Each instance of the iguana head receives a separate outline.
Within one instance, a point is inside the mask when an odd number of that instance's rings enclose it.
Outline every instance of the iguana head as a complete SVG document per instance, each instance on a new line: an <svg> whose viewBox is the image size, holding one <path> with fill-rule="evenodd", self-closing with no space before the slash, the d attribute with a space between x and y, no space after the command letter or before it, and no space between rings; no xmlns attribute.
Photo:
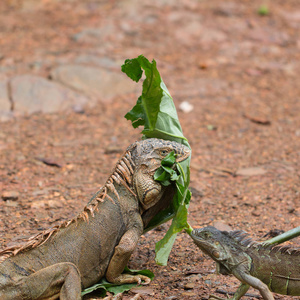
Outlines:
<svg viewBox="0 0 300 300"><path fill-rule="evenodd" d="M188 158L191 154L191 150L186 146L182 144L172 141L154 138L150 138L144 140L138 141L132 145L135 146L135 155L134 160L137 165L141 164L149 166L158 168L160 166L161 160L167 156L170 152L174 151L176 156L176 162L180 162Z"/></svg>
<svg viewBox="0 0 300 300"><path fill-rule="evenodd" d="M170 152L174 151L176 158L176 162L180 162L186 159L190 156L191 150L186 146L177 142L153 138L150 138L145 140L139 141L133 144L131 153L132 155L132 159L135 165L135 170L133 178L134 187L143 211L144 211L155 205L162 197L165 188L160 183L155 181L153 178L155 171L161 166L161 162Z"/></svg>
<svg viewBox="0 0 300 300"><path fill-rule="evenodd" d="M206 226L208 227L192 230L191 236L194 242L204 253L209 255L215 261L225 267L229 274L237 265L248 261L248 256L233 238L232 239L229 233L224 231L220 231L214 227L210 226Z"/></svg>

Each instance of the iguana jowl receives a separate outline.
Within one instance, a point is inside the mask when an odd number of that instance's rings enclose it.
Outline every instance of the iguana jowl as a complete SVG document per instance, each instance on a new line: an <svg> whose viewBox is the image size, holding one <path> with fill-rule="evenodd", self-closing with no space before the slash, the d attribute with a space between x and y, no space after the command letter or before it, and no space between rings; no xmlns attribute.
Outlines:
<svg viewBox="0 0 300 300"><path fill-rule="evenodd" d="M259 290L264 299L269 300L274 300L273 296L270 291L281 294L286 295L296 296L300 295L300 249L294 249L289 247L271 246L265 246L248 238L248 234L243 231L231 231L233 232L220 231L211 226L193 230L191 236L197 246L205 253L215 260L221 274L232 274L242 282L232 299L237 300L243 296L251 286ZM222 299L212 295L211 298Z"/></svg>
<svg viewBox="0 0 300 300"><path fill-rule="evenodd" d="M153 176L165 156L173 150L177 156L176 162L184 161L190 154L189 148L179 143L157 139L147 139L136 142L129 147L117 164L103 187L95 194L81 213L75 218L60 225L47 230L31 239L24 246L5 249L0 254L7 257L0 265L0 300L58 299L65 300L74 300L81 299L81 290L96 283L105 276L107 280L114 283L149 282L148 276L121 274L137 244L139 238L144 228L156 213L171 203L175 187L164 187L159 183L153 180Z"/></svg>

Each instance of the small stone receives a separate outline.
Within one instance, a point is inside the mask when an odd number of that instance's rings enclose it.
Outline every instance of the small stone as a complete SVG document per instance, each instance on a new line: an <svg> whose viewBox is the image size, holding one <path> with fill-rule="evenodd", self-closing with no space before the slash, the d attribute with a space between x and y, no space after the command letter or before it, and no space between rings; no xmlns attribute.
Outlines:
<svg viewBox="0 0 300 300"><path fill-rule="evenodd" d="M41 200L40 201L36 201L31 204L31 209L37 209L37 210L45 208L45 201Z"/></svg>
<svg viewBox="0 0 300 300"><path fill-rule="evenodd" d="M49 208L62 208L64 203L62 201L56 200L49 200L47 203Z"/></svg>
<svg viewBox="0 0 300 300"><path fill-rule="evenodd" d="M179 109L185 113L187 113L191 112L194 108L194 106L187 101L183 101L179 106Z"/></svg>
<svg viewBox="0 0 300 300"><path fill-rule="evenodd" d="M224 231L232 231L232 229L229 225L224 222L226 221L220 220L216 220L218 221L214 221L212 225L219 230Z"/></svg>
<svg viewBox="0 0 300 300"><path fill-rule="evenodd" d="M2 194L2 198L4 201L11 200L17 200L19 196L19 192L15 191L4 191Z"/></svg>
<svg viewBox="0 0 300 300"><path fill-rule="evenodd" d="M193 282L188 282L184 285L184 289L189 290L189 289L193 289L195 285L195 283Z"/></svg>
<svg viewBox="0 0 300 300"><path fill-rule="evenodd" d="M5 202L7 207L17 207L18 206L18 202L17 202L13 200L14 201L10 200L8 200Z"/></svg>
<svg viewBox="0 0 300 300"><path fill-rule="evenodd" d="M252 215L256 217L259 217L260 216L260 212L256 210L254 210L253 212L252 210Z"/></svg>
<svg viewBox="0 0 300 300"><path fill-rule="evenodd" d="M198 296L196 293L189 291L185 292L184 292L180 295L182 296L191 297Z"/></svg>
<svg viewBox="0 0 300 300"><path fill-rule="evenodd" d="M152 288L148 287L140 286L142 287L135 287L130 290L132 292L137 294L148 295L154 295L154 290Z"/></svg>

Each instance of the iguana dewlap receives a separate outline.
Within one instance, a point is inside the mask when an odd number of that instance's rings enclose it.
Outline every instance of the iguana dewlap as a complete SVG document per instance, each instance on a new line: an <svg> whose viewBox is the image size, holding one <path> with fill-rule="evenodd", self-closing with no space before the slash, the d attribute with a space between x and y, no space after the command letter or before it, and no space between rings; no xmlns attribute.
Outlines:
<svg viewBox="0 0 300 300"><path fill-rule="evenodd" d="M197 246L204 252L217 262L221 274L232 274L241 281L241 285L234 295L232 299L237 300L243 296L251 286L259 290L264 299L269 300L274 300L271 291L277 293L285 295L300 296L300 249L294 249L289 247L271 246L265 246L248 238L247 232L239 231L226 232L218 230L211 226L207 227L193 230L191 236ZM221 298L214 296L210 297L219 299Z"/></svg>
<svg viewBox="0 0 300 300"><path fill-rule="evenodd" d="M171 203L173 187L164 188L157 182L153 180L154 171L160 167L161 161L167 154L173 151L177 154L177 161L184 161L190 154L190 149L178 143L156 139L148 139L143 141L139 141L131 145L116 165L104 186L94 195L83 211L76 218L48 230L32 238L25 246L5 249L0 254L9 256L0 265L0 300L58 299L65 300L74 300L81 299L81 290L96 283L105 276L107 280L114 283L149 282L149 278L141 275L121 274L137 244L139 238L147 224L157 212Z"/></svg>

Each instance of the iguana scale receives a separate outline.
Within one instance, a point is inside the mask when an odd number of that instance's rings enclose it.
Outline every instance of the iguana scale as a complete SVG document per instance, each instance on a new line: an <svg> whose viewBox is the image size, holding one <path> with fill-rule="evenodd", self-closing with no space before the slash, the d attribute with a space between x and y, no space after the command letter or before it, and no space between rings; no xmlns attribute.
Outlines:
<svg viewBox="0 0 300 300"><path fill-rule="evenodd" d="M232 299L237 300L243 296L251 286L259 290L264 299L269 300L274 300L271 291L279 294L295 296L300 295L300 249L294 249L289 247L275 246L267 246L252 240L245 231L220 231L211 226L193 230L191 236L197 246L204 252L217 262L220 274L232 274L242 282ZM212 295L211 298L221 299Z"/></svg>
<svg viewBox="0 0 300 300"><path fill-rule="evenodd" d="M189 148L179 143L157 139L148 139L132 144L117 163L112 173L104 185L92 198L81 213L75 218L43 232L30 239L24 246L4 249L0 254L5 259L0 265L0 300L37 300L46 299L75 300L81 299L81 290L96 283L105 276L107 280L113 283L150 282L149 278L142 275L121 274L137 244L139 238L144 228L156 213L170 204L174 193L174 186L164 187L153 179L154 172L160 167L162 159L173 150L177 156L176 162L184 161L190 154Z"/></svg>

